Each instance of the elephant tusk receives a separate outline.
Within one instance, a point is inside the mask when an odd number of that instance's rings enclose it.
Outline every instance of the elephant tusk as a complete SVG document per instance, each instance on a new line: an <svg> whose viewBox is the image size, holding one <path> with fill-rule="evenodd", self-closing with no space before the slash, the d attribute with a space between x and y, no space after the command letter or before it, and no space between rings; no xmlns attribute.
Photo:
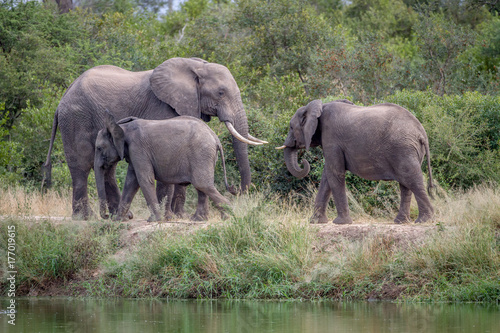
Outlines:
<svg viewBox="0 0 500 333"><path fill-rule="evenodd" d="M283 146L277 147L274 149L281 150L286 148L286 147L284 144Z"/></svg>
<svg viewBox="0 0 500 333"><path fill-rule="evenodd" d="M265 144L269 143L267 141L261 140L252 136L253 135L248 134L248 138L252 141L259 143Z"/></svg>
<svg viewBox="0 0 500 333"><path fill-rule="evenodd" d="M242 136L240 133L238 133L230 122L225 122L226 125L230 133L237 139L242 142L252 145L262 145L263 143L251 141Z"/></svg>

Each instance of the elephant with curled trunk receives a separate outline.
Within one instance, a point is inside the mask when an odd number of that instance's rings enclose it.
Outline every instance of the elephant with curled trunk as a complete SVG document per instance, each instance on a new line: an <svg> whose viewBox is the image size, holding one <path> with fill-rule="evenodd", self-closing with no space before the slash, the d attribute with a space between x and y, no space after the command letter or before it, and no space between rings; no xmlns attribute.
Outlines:
<svg viewBox="0 0 500 333"><path fill-rule="evenodd" d="M311 223L328 223L326 211L329 200L332 193L338 216L332 221L337 224L348 224L353 222L350 217L345 187L345 170L368 180L396 180L400 183L401 201L398 215L395 219L396 224L410 221L410 203L412 193L416 196L419 212L416 222L425 222L433 217L433 208L426 193L421 165L426 154L429 177L427 190L429 194L432 186L432 178L428 138L422 125L409 111L400 106L388 103L366 107L357 106L347 100L340 100L324 104L319 100L314 100L304 107L299 108L290 121L290 129L284 145L277 149L284 149L285 162L290 173L299 178L305 177L310 171L309 163L303 159L304 169L300 167L297 160L298 149L321 146L324 154L325 164L315 203L314 213Z"/></svg>
<svg viewBox="0 0 500 333"><path fill-rule="evenodd" d="M214 185L214 170L217 158L217 151L220 151L226 189L233 194L237 193L227 182L224 156L220 141L213 131L201 120L193 117L182 116L166 120L146 120L133 117L128 117L116 123L111 113L105 112L105 128L99 131L97 136L94 163L96 182L100 203L100 211L101 217L106 218L106 181L105 176L108 170L113 170L120 159L125 159L129 164L122 195L115 218L117 220L128 218L127 214L132 201L140 186L152 214L148 221L160 221L159 202L155 192L155 179L166 184L192 184L198 192L198 207L191 220L199 221L208 219L208 205L207 196L210 197L220 211L223 218L226 216L223 205L228 205L229 201L218 192ZM171 197L167 196L165 208L165 219L170 219L173 215L170 204Z"/></svg>
<svg viewBox="0 0 500 333"><path fill-rule="evenodd" d="M132 72L113 66L98 66L88 70L73 82L63 96L55 113L49 150L44 166L46 183L50 185L50 174L51 166L50 157L57 127L60 127L66 160L71 174L73 190L73 218L87 218L92 214L88 204L87 182L88 176L94 165L95 143L98 131L104 127L104 108L108 108L117 120L130 116L153 120L167 119L185 115L209 121L212 116L216 116L225 123L233 138L233 146L241 178L241 190L245 191L250 186L251 178L248 156L247 144L258 145L266 143L249 135L247 119L238 86L229 70L224 66L195 58L171 58L152 70L140 72ZM115 214L120 198L120 192L115 179L114 169L106 174L106 196L110 211ZM185 192L185 186L176 186L173 205L176 213L182 214ZM165 193L165 186L159 183L158 194Z"/></svg>

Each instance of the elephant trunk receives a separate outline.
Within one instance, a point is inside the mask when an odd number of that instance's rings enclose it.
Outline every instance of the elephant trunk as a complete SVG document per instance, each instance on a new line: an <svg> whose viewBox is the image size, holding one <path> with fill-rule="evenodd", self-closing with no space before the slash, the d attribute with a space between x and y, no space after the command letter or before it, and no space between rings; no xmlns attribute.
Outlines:
<svg viewBox="0 0 500 333"><path fill-rule="evenodd" d="M105 176L103 168L101 168L96 165L95 166L95 178L99 201L99 209L101 218L106 219L110 216L106 212L107 208L107 199L105 187Z"/></svg>
<svg viewBox="0 0 500 333"><path fill-rule="evenodd" d="M310 170L310 166L308 162L304 159L302 161L304 167L302 170L298 164L297 156L297 149L293 148L286 147L284 150L284 155L285 161L287 168L292 175L298 178L303 178L308 175L308 174Z"/></svg>

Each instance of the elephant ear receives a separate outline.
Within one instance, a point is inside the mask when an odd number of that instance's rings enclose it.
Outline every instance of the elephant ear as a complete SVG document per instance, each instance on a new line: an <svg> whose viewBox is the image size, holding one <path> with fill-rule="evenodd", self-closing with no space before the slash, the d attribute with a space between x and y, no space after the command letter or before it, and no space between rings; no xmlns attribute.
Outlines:
<svg viewBox="0 0 500 333"><path fill-rule="evenodd" d="M106 109L105 115L105 119L106 127L112 137L114 145L120 157L120 159L124 159L125 141L125 137L123 129L117 124L115 120L113 115Z"/></svg>
<svg viewBox="0 0 500 333"><path fill-rule="evenodd" d="M201 112L199 102L199 94L198 89L199 79L196 73L198 69L208 62L198 58L171 58L154 69L150 79L151 89L158 99L170 105L180 115L191 116L201 118Z"/></svg>
<svg viewBox="0 0 500 333"><path fill-rule="evenodd" d="M314 100L308 104L305 108L303 124L302 128L303 128L304 137L306 150L308 150L310 146L313 136L316 131L318 124L318 119L322 113L322 104L321 100Z"/></svg>

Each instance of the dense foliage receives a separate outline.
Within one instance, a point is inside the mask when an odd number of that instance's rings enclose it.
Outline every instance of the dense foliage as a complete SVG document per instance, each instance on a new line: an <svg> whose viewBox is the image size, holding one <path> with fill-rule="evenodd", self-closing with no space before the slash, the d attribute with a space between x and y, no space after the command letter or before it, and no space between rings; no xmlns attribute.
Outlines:
<svg viewBox="0 0 500 333"><path fill-rule="evenodd" d="M301 190L311 183L319 184L323 162L321 149L314 149L305 154L313 169L306 180L296 180L286 170L281 153L273 148L283 143L291 115L301 106L314 99L330 100L343 97L365 105L381 102L394 102L407 108L419 118L429 134L435 178L445 188L467 188L479 183L500 180L500 21L498 6L479 1L354 0L347 3L337 0L281 0L267 1L245 0L231 1L189 0L182 2L178 9L165 12L136 7L132 1L103 1L84 1L85 6L61 15L56 7L35 1L21 2L10 1L0 3L0 178L4 184L21 183L38 187L41 181L40 169L47 153L53 116L59 100L69 84L85 70L100 64L112 64L131 70L152 69L170 57L199 57L228 66L241 89L252 133L269 141L269 145L249 149L255 187L282 192ZM377 182L368 182L349 175L351 190L369 201L381 194L394 192ZM67 187L71 184L59 137L53 155L53 178L56 185ZM231 176L238 177L228 135L214 119L211 124L224 142Z"/></svg>

